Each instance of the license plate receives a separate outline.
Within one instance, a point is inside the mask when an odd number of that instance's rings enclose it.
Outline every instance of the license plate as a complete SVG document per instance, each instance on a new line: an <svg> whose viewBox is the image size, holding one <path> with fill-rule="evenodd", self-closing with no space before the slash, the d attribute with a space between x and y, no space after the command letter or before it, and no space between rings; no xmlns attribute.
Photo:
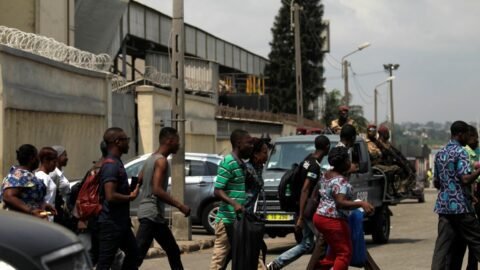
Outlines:
<svg viewBox="0 0 480 270"><path fill-rule="evenodd" d="M267 214L266 216L266 220L271 221L289 221L293 220L293 215L283 214Z"/></svg>

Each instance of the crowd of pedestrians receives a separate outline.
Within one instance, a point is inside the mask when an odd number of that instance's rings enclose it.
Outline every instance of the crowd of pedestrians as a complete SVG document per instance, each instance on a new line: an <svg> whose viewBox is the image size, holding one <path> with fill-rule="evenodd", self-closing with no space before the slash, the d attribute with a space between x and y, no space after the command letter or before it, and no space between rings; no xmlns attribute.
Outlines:
<svg viewBox="0 0 480 270"><path fill-rule="evenodd" d="M5 209L24 213L66 226L78 233L87 248L97 269L139 269L152 243L155 239L166 252L171 269L183 269L179 248L169 227L165 214L165 204L175 207L187 217L190 213L190 208L167 193L169 171L167 157L179 150L179 135L175 129L167 127L159 132L159 148L147 158L138 177L138 184L130 184L121 157L128 152L130 139L122 129L113 127L106 130L100 147L102 156L92 169L98 170L101 210L95 218L88 220L75 220L76 210L68 208L70 185L63 172L68 160L66 149L61 146L45 146L38 151L35 146L27 144L20 146L16 152L18 164L12 166L2 183L0 195ZM315 247L307 269L348 269L353 252L348 217L351 210L361 208L367 216L373 213L374 207L368 202L355 200L349 178L359 167L352 159L352 147L356 140L356 129L351 125L345 124L340 132L340 142L333 148L328 137L319 134L314 141L315 151L300 161L300 177L304 180L298 204L295 230L302 233L302 240L297 245L266 264L265 243L260 240L260 250L255 258L245 258L258 261L258 269L282 269ZM479 178L480 174L478 130L462 121L455 121L451 127L451 141L435 155L434 184L440 190L434 211L439 215L438 232L432 263L432 269L461 269L464 255L468 246L469 262L467 269L476 269L480 258L480 223L478 219L480 191ZM246 130L234 130L230 137L232 152L226 155L219 165L214 187L214 195L221 200L215 223L215 239L210 269L226 269L232 259L236 221L248 215L262 215L257 203L264 197L262 170L269 153L268 142L260 138L254 138ZM140 202L138 216L140 225L135 237L130 216L130 202L138 198ZM316 198L313 214L308 215L307 206L312 197ZM320 164L324 158L328 159L330 170L324 170ZM74 228L66 219L74 219Z"/></svg>

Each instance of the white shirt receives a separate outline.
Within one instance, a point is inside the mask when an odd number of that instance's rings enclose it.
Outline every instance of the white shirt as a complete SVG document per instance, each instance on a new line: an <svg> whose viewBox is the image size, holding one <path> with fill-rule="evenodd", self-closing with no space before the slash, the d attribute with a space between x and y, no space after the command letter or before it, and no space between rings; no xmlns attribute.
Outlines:
<svg viewBox="0 0 480 270"><path fill-rule="evenodd" d="M56 185L49 175L42 171L37 171L36 170L35 175L37 178L42 180L46 187L46 194L44 198L44 201L49 204L53 206L55 206L55 200L57 187ZM48 220L53 223L53 216L48 216Z"/></svg>
<svg viewBox="0 0 480 270"><path fill-rule="evenodd" d="M58 168L55 168L55 170L49 174L49 175L58 188L59 191L61 195L64 199L67 197L70 192L70 185L69 181L65 176L63 172Z"/></svg>
<svg viewBox="0 0 480 270"><path fill-rule="evenodd" d="M37 178L42 180L45 185L47 189L46 196L45 194L44 201L47 203L52 205L53 207L55 204L55 200L57 187L51 177L44 172L42 171L37 171L36 170L35 175Z"/></svg>

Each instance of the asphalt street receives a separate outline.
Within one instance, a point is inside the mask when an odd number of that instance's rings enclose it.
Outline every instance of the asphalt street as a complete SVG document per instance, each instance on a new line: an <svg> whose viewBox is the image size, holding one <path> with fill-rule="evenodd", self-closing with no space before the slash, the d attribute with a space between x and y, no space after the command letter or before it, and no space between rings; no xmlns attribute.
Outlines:
<svg viewBox="0 0 480 270"><path fill-rule="evenodd" d="M391 219L391 233L389 243L382 245L376 245L371 242L371 236L366 237L368 250L381 269L394 270L416 269L421 270L426 270L430 268L434 245L436 237L437 219L437 215L433 211L433 207L436 196L435 190L426 190L426 203L418 203L413 200L404 202L391 208L393 215ZM212 253L212 249L207 249L187 254L182 254L182 259L185 269L190 270L195 270L208 269ZM269 250L268 261L272 260L281 253L291 247L294 243L293 236L289 234L286 238L266 239ZM142 270L165 269L170 269L166 258L153 259L146 260L141 268ZM305 269L310 255L307 254L283 269Z"/></svg>

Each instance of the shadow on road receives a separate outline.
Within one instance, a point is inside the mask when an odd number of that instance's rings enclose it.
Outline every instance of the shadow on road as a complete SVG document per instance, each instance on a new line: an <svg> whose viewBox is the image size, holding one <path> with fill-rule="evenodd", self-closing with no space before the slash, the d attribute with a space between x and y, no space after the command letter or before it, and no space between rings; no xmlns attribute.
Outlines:
<svg viewBox="0 0 480 270"><path fill-rule="evenodd" d="M400 238L394 239L390 238L388 243L387 244L408 244L420 242L426 240L424 239L418 239ZM368 240L366 241L367 247L375 247L379 246L386 245L386 244L376 244L371 241L373 240Z"/></svg>

